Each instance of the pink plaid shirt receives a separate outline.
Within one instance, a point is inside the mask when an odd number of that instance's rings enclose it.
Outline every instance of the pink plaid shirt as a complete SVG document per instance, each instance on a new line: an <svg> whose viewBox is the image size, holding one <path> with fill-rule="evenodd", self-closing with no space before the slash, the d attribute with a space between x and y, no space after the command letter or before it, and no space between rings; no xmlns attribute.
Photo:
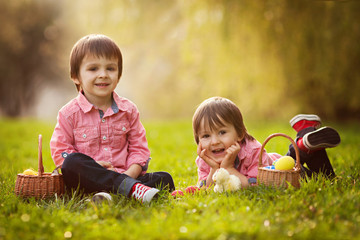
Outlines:
<svg viewBox="0 0 360 240"><path fill-rule="evenodd" d="M103 113L88 101L82 93L79 93L77 97L60 109L56 125L50 142L51 154L56 166L61 165L68 153L79 152L85 154L91 157L96 161L107 161L111 163L117 172L121 173L127 170L131 165L138 164L143 167L143 173L146 172L148 163L150 156L144 128L139 119L139 113L134 103L125 98L119 96L113 91L113 97L114 101L112 107Z"/></svg>
<svg viewBox="0 0 360 240"><path fill-rule="evenodd" d="M246 140L246 143L240 145L240 152L238 153L239 163L237 167L238 171L249 179L250 178L256 178L258 173L258 165L260 154L261 149L261 145L258 141L254 140L252 141ZM198 183L206 179L210 172L210 167L206 164L204 160L197 156L196 161L195 161L198 167ZM275 160L281 157L281 155L274 153L266 153L266 150L262 157L262 162L264 166L268 166L272 164Z"/></svg>

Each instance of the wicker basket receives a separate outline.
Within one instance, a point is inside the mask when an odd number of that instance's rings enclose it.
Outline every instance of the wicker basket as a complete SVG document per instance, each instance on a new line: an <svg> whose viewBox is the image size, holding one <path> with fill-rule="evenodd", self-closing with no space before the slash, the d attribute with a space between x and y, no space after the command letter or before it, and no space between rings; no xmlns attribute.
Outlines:
<svg viewBox="0 0 360 240"><path fill-rule="evenodd" d="M283 187L288 187L288 184L290 184L296 188L300 188L300 169L301 171L300 163L299 150L293 139L285 134L280 133L276 133L271 135L266 139L262 145L259 162L258 169L258 183L263 184L268 186ZM294 147L296 155L296 164L294 170L279 170L269 169L262 166L262 157L264 150L265 146L269 140L277 136L281 136L286 138L290 140Z"/></svg>
<svg viewBox="0 0 360 240"><path fill-rule="evenodd" d="M55 195L60 196L64 194L64 187L63 178L62 174L58 173L58 167L51 173L44 173L42 158L42 137L40 134L39 137L38 164L39 169L38 170L38 175L30 175L18 174L17 177L15 187L15 194L20 197L27 198L33 197L37 199L43 199L55 196Z"/></svg>

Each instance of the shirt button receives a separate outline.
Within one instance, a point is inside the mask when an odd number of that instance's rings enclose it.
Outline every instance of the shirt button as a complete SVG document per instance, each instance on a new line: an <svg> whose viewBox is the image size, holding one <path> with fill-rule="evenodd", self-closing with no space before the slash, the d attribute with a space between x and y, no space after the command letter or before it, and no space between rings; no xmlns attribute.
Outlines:
<svg viewBox="0 0 360 240"><path fill-rule="evenodd" d="M86 134L83 134L83 138L86 138Z"/></svg>
<svg viewBox="0 0 360 240"><path fill-rule="evenodd" d="M103 117L102 122L104 123L106 121Z"/></svg>
<svg viewBox="0 0 360 240"><path fill-rule="evenodd" d="M106 136L103 136L103 140L106 140Z"/></svg>
<svg viewBox="0 0 360 240"><path fill-rule="evenodd" d="M104 148L105 151L109 150L107 149L109 148Z"/></svg>
<svg viewBox="0 0 360 240"><path fill-rule="evenodd" d="M126 128L124 127L123 126L122 131L126 131Z"/></svg>

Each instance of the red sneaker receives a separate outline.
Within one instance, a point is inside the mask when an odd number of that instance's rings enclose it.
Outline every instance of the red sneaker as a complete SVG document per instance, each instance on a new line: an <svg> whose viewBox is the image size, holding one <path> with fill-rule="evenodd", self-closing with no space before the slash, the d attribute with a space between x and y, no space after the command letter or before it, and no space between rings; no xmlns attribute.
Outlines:
<svg viewBox="0 0 360 240"><path fill-rule="evenodd" d="M315 150L327 148L331 148L336 146L341 143L339 142L341 141L340 137L338 133L335 129L328 127L324 127L315 131L305 134L302 140L303 145L309 150Z"/></svg>
<svg viewBox="0 0 360 240"><path fill-rule="evenodd" d="M136 183L132 188L132 190L130 194L131 196L132 197L142 202L143 203L148 203L156 196L159 191L158 189L149 187L139 183Z"/></svg>
<svg viewBox="0 0 360 240"><path fill-rule="evenodd" d="M311 127L319 128L321 125L321 119L317 115L305 114L300 114L298 115L297 115L290 120L290 124L292 128L293 128L298 132L301 130L306 128Z"/></svg>

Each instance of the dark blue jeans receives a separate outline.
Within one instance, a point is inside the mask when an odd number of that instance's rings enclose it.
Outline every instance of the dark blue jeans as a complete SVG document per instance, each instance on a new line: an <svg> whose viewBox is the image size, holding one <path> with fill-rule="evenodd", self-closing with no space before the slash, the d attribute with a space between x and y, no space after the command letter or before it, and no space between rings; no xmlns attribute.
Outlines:
<svg viewBox="0 0 360 240"><path fill-rule="evenodd" d="M335 173L328 157L327 153L325 149L321 149L310 153L307 153L303 151L299 150L300 154L300 162L302 167L302 171L309 177L311 177L315 176L320 173L329 178L331 178L335 177ZM313 131L317 129L310 127L302 130L297 133L297 137L295 141L296 143L299 138L302 138L305 134ZM289 147L289 151L288 151L287 155L293 157L295 160L296 158L295 150L291 143ZM303 166L306 162L307 167Z"/></svg>
<svg viewBox="0 0 360 240"><path fill-rule="evenodd" d="M166 172L161 172L147 173L136 179L132 178L125 174L121 174L114 171L108 170L100 165L92 158L82 153L72 153L67 156L64 161L61 169L66 187L72 189L76 189L78 188L85 193L93 193L103 191L116 194L120 194L125 196L129 196L131 189L135 183L140 183L153 188L163 189L165 188L169 191L175 190L175 186L171 175Z"/></svg>

